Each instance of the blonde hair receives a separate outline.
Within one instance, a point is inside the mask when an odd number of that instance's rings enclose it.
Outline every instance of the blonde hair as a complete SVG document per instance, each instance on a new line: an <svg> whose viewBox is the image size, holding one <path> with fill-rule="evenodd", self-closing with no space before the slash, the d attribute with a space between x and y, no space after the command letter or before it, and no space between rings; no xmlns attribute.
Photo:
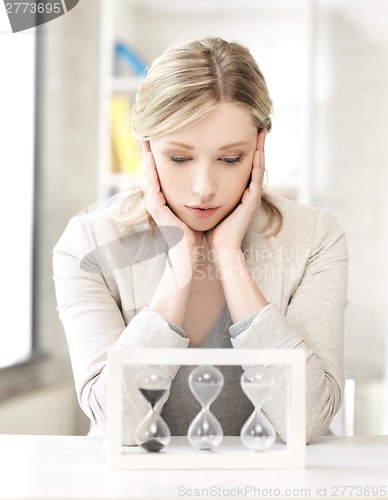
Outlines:
<svg viewBox="0 0 388 500"><path fill-rule="evenodd" d="M132 128L134 136L142 141L152 139L177 130L191 124L199 119L221 102L235 103L241 106L251 114L255 126L259 130L265 128L270 132L272 104L264 77L249 50L239 43L229 42L217 37L207 37L178 45L168 49L152 63L137 93L132 114ZM262 205L268 216L264 230L270 228L268 235L275 234L281 230L282 216L278 209L263 192L262 198ZM121 205L120 223L125 223L124 205ZM127 211L133 206L126 200L125 209L132 222L134 220Z"/></svg>

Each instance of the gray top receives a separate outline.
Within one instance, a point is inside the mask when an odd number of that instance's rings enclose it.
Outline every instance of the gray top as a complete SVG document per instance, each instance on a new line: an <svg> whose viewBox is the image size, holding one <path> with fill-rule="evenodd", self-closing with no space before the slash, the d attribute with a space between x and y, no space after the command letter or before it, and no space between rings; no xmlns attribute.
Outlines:
<svg viewBox="0 0 388 500"><path fill-rule="evenodd" d="M224 386L218 397L211 406L211 411L219 421L223 429L224 435L234 436L239 435L242 426L251 414L253 410L253 406L242 390L240 384L240 377L243 370L238 366L218 366L224 377ZM201 409L200 405L192 394L188 385L188 377L194 366L181 366L172 382L170 395L163 408L162 415L169 427L172 435L186 435L189 425ZM231 339L229 328L232 322L226 303L211 332L201 347L206 348L232 348ZM190 342L187 348L198 348Z"/></svg>

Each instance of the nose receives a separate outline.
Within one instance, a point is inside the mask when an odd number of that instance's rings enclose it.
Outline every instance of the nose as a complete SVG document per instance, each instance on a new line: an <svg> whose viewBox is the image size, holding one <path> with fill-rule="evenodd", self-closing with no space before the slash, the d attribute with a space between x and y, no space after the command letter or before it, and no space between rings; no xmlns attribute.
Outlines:
<svg viewBox="0 0 388 500"><path fill-rule="evenodd" d="M193 193L197 195L203 201L209 200L216 192L216 181L210 165L202 165L197 168L195 172L192 188Z"/></svg>

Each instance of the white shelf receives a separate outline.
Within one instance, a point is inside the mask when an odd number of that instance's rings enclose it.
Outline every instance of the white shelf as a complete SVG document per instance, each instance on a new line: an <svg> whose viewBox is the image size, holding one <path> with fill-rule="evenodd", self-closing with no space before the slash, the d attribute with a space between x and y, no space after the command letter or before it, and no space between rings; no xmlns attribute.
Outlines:
<svg viewBox="0 0 388 500"><path fill-rule="evenodd" d="M263 11L271 11L283 9L293 10L292 2L288 0L271 0L271 2L261 2L253 0L198 0L187 2L180 0L132 0L133 4L142 8L162 12L181 12L185 14L196 13L203 13L207 14L211 13L218 14L226 12L232 14L238 12L245 11L253 13L259 13Z"/></svg>
<svg viewBox="0 0 388 500"><path fill-rule="evenodd" d="M136 76L120 76L118 77L107 78L106 85L108 91L115 92L124 92L135 93L137 90L141 81L141 78Z"/></svg>

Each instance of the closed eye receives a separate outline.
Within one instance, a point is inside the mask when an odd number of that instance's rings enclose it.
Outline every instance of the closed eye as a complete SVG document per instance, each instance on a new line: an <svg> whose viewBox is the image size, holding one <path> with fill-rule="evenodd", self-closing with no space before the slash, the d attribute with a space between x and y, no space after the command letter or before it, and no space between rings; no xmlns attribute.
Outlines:
<svg viewBox="0 0 388 500"><path fill-rule="evenodd" d="M242 156L237 156L239 157L225 157L219 158L226 163L231 164L233 164L240 163L242 159Z"/></svg>
<svg viewBox="0 0 388 500"><path fill-rule="evenodd" d="M182 156L175 156L171 155L169 158L169 160L175 163L183 163L190 160L191 159L190 157Z"/></svg>

